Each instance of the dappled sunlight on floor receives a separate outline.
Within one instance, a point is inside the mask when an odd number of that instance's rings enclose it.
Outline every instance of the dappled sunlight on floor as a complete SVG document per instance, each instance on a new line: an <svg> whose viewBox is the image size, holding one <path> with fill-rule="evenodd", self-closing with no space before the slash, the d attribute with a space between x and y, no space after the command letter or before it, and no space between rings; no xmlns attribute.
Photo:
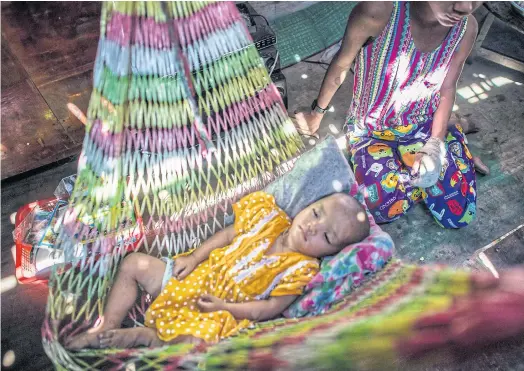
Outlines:
<svg viewBox="0 0 524 371"><path fill-rule="evenodd" d="M482 74L473 73L472 76L481 81L475 82L457 89L457 94L461 97L467 100L467 102L473 104L485 99L490 95L486 92L497 93L500 87L510 84L514 84L518 86L522 86L522 82L514 81L503 76L498 76L493 78L489 78Z"/></svg>
<svg viewBox="0 0 524 371"><path fill-rule="evenodd" d="M8 350L4 355L2 361L2 366L6 368L7 368L11 367L14 363L16 358L15 356L15 352L12 350Z"/></svg>

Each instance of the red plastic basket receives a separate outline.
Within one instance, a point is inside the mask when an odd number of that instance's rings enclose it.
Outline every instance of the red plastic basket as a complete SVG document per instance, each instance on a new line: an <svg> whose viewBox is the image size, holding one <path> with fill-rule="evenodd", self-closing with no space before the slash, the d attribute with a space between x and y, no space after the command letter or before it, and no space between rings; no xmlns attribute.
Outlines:
<svg viewBox="0 0 524 371"><path fill-rule="evenodd" d="M16 273L16 278L21 284L44 280L45 278L38 275L36 267L31 261L32 261L31 257L33 253L33 245L25 243L24 242L25 237L32 225L33 219L30 214L32 213L37 206L43 209L53 210L58 200L54 197L49 199L41 200L23 206L17 211L15 222L15 228L13 235L16 245L15 263Z"/></svg>
<svg viewBox="0 0 524 371"><path fill-rule="evenodd" d="M72 265L63 261L63 252L50 246L45 246L37 244L28 244L25 240L33 225L35 211L37 207L41 210L50 212L54 210L56 206L59 202L66 203L67 201L56 198L40 200L23 206L17 211L15 222L15 229L13 233L13 237L15 241L16 247L15 259L16 277L19 283L24 284L36 282L46 282L50 276L53 267L59 266L65 270ZM135 215L137 222L131 231L122 232L129 236L123 239L126 250L130 251L136 249L143 236L143 223L135 208ZM38 266L38 257L45 262ZM50 224L54 214L53 214L49 220Z"/></svg>

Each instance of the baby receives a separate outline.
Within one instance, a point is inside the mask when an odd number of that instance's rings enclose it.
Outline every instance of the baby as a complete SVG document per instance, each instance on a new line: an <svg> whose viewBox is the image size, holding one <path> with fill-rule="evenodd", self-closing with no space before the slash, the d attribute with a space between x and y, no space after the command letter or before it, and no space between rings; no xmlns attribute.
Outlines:
<svg viewBox="0 0 524 371"><path fill-rule="evenodd" d="M263 321L277 317L296 299L319 269L319 258L335 254L348 244L359 242L369 235L370 227L366 212L359 202L347 194L337 193L317 201L300 212L293 221L276 205L273 196L263 192L254 192L233 205L235 224L217 233L192 252L164 260L140 253L132 253L124 259L110 293L104 313L98 326L69 340L65 345L72 350L89 347L113 347L124 348L140 346L156 347L164 344L191 341L215 342L246 327L253 321ZM145 315L145 327L120 329L121 323L134 304L138 293L138 284L155 298Z"/></svg>

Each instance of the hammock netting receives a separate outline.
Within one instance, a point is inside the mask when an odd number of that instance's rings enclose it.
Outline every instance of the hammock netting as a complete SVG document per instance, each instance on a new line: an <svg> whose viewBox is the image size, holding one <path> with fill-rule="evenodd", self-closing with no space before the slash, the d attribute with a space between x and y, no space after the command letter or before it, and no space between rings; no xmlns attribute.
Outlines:
<svg viewBox="0 0 524 371"><path fill-rule="evenodd" d="M467 294L470 286L468 274L441 269L424 269L394 261L324 315L302 319L280 319L259 324L219 343L203 345L181 344L155 349L116 349L69 351L63 347L65 339L91 328L103 313L106 297L122 259L129 251L141 251L157 257L172 256L191 249L223 227L232 204L246 194L260 189L290 169L302 148L302 142L286 112L280 97L233 2L103 2L100 38L94 69L94 85L87 116L86 133L78 167L77 178L57 244L64 252L68 266L54 271L49 282L49 297L42 332L45 351L58 369L76 370L97 369L123 369L128 370L177 368L234 369L279 368L302 369L374 368L379 361L386 364L396 358L395 342L409 333L410 324L422 313L449 307L454 296ZM152 298L144 294L137 301L124 326L142 326L144 314Z"/></svg>

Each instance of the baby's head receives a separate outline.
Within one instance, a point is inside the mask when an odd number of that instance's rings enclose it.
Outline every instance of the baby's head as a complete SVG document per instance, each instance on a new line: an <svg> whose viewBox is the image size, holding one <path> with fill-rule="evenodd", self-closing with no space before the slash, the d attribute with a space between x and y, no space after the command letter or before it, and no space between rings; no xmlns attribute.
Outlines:
<svg viewBox="0 0 524 371"><path fill-rule="evenodd" d="M307 207L296 215L289 230L288 243L294 250L308 256L319 258L336 254L348 244L360 242L370 234L370 225L365 208L355 199L346 193L336 193L319 200Z"/></svg>

